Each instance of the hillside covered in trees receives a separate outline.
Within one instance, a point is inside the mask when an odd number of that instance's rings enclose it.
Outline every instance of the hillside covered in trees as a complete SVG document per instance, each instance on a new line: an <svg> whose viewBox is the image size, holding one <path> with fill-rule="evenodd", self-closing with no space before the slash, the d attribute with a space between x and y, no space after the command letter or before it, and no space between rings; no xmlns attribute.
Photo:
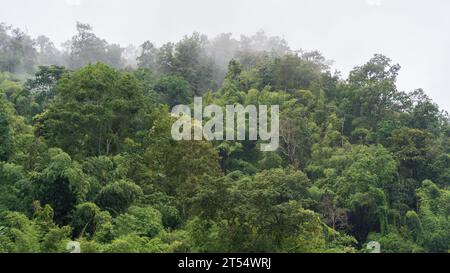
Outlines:
<svg viewBox="0 0 450 273"><path fill-rule="evenodd" d="M318 52L292 50L283 39L267 36L262 32L236 39L230 34L222 34L212 40L196 32L175 43L167 43L159 47L147 41L139 47L114 45L95 35L90 25L78 24L76 34L59 49L45 36L33 38L18 29L0 23L0 252L66 252L67 241L80 241L82 252L141 252L145 253L200 252L364 252L369 241L379 241L383 252L450 252L450 129L448 116L420 88L407 93L396 88L396 79L401 67L379 53L366 63L355 67L346 79L330 69L331 63ZM192 104L194 96L202 96L204 105L280 105L280 148L275 152L260 152L258 141L174 141L171 136L172 117L169 110L176 104Z"/></svg>

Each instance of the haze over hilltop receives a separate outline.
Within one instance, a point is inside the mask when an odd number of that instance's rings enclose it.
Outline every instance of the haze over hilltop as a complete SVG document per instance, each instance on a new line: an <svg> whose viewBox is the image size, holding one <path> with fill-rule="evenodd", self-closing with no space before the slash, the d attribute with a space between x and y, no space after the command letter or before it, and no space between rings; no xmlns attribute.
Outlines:
<svg viewBox="0 0 450 273"><path fill-rule="evenodd" d="M131 0L127 1L113 0L44 0L40 1L19 0L15 1L3 1L0 11L0 20L24 30L34 37L44 34L52 39L58 45L71 38L77 21L90 23L98 35L113 43L141 45L144 40L150 40L157 45L170 41L178 41L184 35L197 31L213 37L221 33L232 32L237 39L240 34L251 35L262 29L270 35L283 36L293 49L319 50L329 59L335 60L334 67L343 72L344 76L357 64L362 64L376 52L386 55L403 66L398 79L399 89L407 91L422 87L443 109L450 110L450 96L447 91L447 68L450 64L449 48L450 37L447 33L450 26L450 19L447 15L450 10L450 2L441 0L419 1L396 0L392 1L378 0L351 0L343 1L321 0L273 0L221 1L199 0L188 1L176 0Z"/></svg>

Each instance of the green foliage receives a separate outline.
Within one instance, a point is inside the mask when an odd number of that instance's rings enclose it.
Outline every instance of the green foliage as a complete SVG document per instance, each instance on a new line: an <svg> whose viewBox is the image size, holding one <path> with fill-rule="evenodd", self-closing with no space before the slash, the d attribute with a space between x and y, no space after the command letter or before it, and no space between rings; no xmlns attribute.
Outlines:
<svg viewBox="0 0 450 273"><path fill-rule="evenodd" d="M70 68L80 68L90 63L93 63L97 61L101 61L113 67L119 68L123 66L122 53L123 49L119 45L113 44L109 44L104 40L98 37L94 34L90 25L77 22L76 28L78 33L69 41L65 44L69 47L69 53L70 55L68 63Z"/></svg>
<svg viewBox="0 0 450 273"><path fill-rule="evenodd" d="M24 72L29 72L33 70L33 65L35 64L37 52L33 45L33 39L19 29L8 26L3 23L0 23L0 71L15 72L23 73Z"/></svg>
<svg viewBox="0 0 450 273"><path fill-rule="evenodd" d="M429 141L431 134L427 132L416 129L406 128L402 128L393 131L388 139L388 145L390 149L396 156L407 176L420 180L423 176L420 170L424 169L427 159L427 154L429 150Z"/></svg>
<svg viewBox="0 0 450 273"><path fill-rule="evenodd" d="M156 236L162 229L163 231L162 217L161 213L157 210L150 207L141 208L139 207L130 207L126 213L121 215L114 219L114 232L117 237L131 233L136 233L137 235L149 237L151 238Z"/></svg>
<svg viewBox="0 0 450 273"><path fill-rule="evenodd" d="M35 224L24 215L18 212L4 212L0 217L0 224L1 228L0 235L0 252L15 253L30 253L39 252L39 245L37 229L35 226Z"/></svg>
<svg viewBox="0 0 450 273"><path fill-rule="evenodd" d="M381 236L374 235L369 237L368 241L374 240L380 243L382 247L381 250L382 253L420 253L424 251L421 247L414 243L414 242L404 238L396 233L390 233L385 235Z"/></svg>
<svg viewBox="0 0 450 273"><path fill-rule="evenodd" d="M132 233L118 238L112 241L112 243L107 246L106 247L104 251L107 253L137 253L144 252L145 245L147 241L145 238L140 237L137 235Z"/></svg>
<svg viewBox="0 0 450 273"><path fill-rule="evenodd" d="M448 232L450 224L448 220L449 215L448 203L450 199L449 191L439 189L431 180L426 180L422 183L422 187L417 190L417 194L419 198L420 205L419 210L419 216L420 216L423 229L423 245L427 251L434 253L447 253L450 245L450 236Z"/></svg>
<svg viewBox="0 0 450 273"><path fill-rule="evenodd" d="M9 163L0 163L0 211L13 210L20 210L21 206L21 201L18 195L22 183L26 183L26 174L21 166Z"/></svg>
<svg viewBox="0 0 450 273"><path fill-rule="evenodd" d="M14 152L14 141L10 127L8 117L6 111L3 107L1 100L0 102L0 161L7 161Z"/></svg>
<svg viewBox="0 0 450 273"><path fill-rule="evenodd" d="M376 55L366 63L353 69L347 79L330 72L329 62L318 52L291 51L283 39L267 36L262 32L237 40L227 33L214 39L195 33L178 42L156 47L149 41L143 44L138 60L124 60L125 56L139 55L132 46L125 50L96 36L89 25L77 23L77 33L65 46L65 52L60 52L46 36L40 36L35 41L19 30L0 24L0 252L66 252L67 241L80 241L82 252L184 253L189 252L330 252L365 252L369 241L379 241L382 252L422 252L445 253L450 251L450 118L420 89L407 93L398 91L395 84L401 67L382 55ZM204 104L227 105L280 105L280 149L272 152L260 152L260 141L175 141L170 134L174 119L168 109L178 104L190 104L195 95L203 95Z"/></svg>
<svg viewBox="0 0 450 273"><path fill-rule="evenodd" d="M132 136L131 130L133 121L137 118L144 102L142 88L138 81L132 74L119 72L101 63L86 66L86 67L73 73L65 74L59 82L56 91L57 99L41 114L35 118L40 129L40 133L50 142L75 156L88 155L107 155L119 152L124 144L125 139Z"/></svg>
<svg viewBox="0 0 450 273"><path fill-rule="evenodd" d="M142 197L143 193L141 188L133 182L124 180L121 180L107 185L100 191L96 198L96 203L103 209L109 211L112 215L116 215L124 213L132 204L138 202L141 197Z"/></svg>
<svg viewBox="0 0 450 273"><path fill-rule="evenodd" d="M42 113L44 110L55 96L55 89L58 81L67 70L64 67L52 65L50 66L39 66L38 70L35 74L33 79L28 79L24 85L25 90L21 92L22 97L17 96L14 100L14 103L19 114L26 116L30 120L36 115Z"/></svg>
<svg viewBox="0 0 450 273"><path fill-rule="evenodd" d="M161 101L162 101L169 105L171 108L176 105L183 104L189 104L193 97L193 93L190 86L188 82L181 78L177 76L164 76L159 79L154 88L157 93L162 97Z"/></svg>
<svg viewBox="0 0 450 273"><path fill-rule="evenodd" d="M69 226L65 226L61 228L57 227L49 230L47 234L45 235L41 244L42 246L42 252L49 253L60 253L65 251L67 243L70 241L71 227Z"/></svg>
<svg viewBox="0 0 450 273"><path fill-rule="evenodd" d="M290 169L274 169L259 173L252 179L237 173L230 174L224 179L207 183L197 190L198 194L192 200L197 213L203 219L197 219L189 224L193 234L194 245L200 248L196 251L245 252L320 252L325 250L327 246L337 241L326 236L329 229L320 219L319 215L302 207L302 203L308 203L308 189L310 182L303 173Z"/></svg>
<svg viewBox="0 0 450 273"><path fill-rule="evenodd" d="M102 211L100 209L95 203L87 202L76 206L72 221L73 232L76 238L80 237L84 237L91 238L96 235L97 231L101 231L104 226L112 222L111 217L108 212Z"/></svg>
<svg viewBox="0 0 450 273"><path fill-rule="evenodd" d="M43 205L48 204L55 209L55 218L57 223L68 223L72 212L76 205L84 201L89 188L89 179L83 172L80 165L71 159L70 156L59 149L49 149L49 161L47 167L40 172L32 174L30 186L33 200L39 200Z"/></svg>

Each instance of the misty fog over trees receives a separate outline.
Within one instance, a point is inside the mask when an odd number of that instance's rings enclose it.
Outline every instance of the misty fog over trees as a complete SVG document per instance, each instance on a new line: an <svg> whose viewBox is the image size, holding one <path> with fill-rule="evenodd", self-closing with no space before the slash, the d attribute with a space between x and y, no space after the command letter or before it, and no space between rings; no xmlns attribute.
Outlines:
<svg viewBox="0 0 450 273"><path fill-rule="evenodd" d="M216 89L220 86L227 72L229 60L234 59L239 61L244 69L249 69L263 63L267 63L277 57L291 56L314 62L323 69L328 68L329 63L318 51L306 52L290 49L286 41L278 37L268 37L262 30L249 37L241 35L239 39L234 39L231 33L223 33L211 39L199 33L188 35L178 42L168 42L157 48L149 39L138 46L132 45L124 46L109 43L94 33L93 28L89 24L77 23L76 28L76 34L58 48L49 38L44 35L33 38L29 36L21 30L2 23L0 27L0 70L12 73L34 73L38 66L47 66L52 65L63 66L69 69L78 69L90 63L101 62L117 69L124 69L129 70L139 68L150 69L156 75L170 74L185 78L197 92Z"/></svg>
<svg viewBox="0 0 450 273"><path fill-rule="evenodd" d="M31 37L21 30L3 23L0 27L0 252L66 252L66 243L72 240L80 241L82 252L200 253L217 252L318 252L349 253L366 252L367 242L379 241L383 252L425 252L448 253L450 249L450 130L448 114L427 96L425 89L399 91L395 82L402 68L386 56L377 53L364 64L357 64L346 79L331 69L332 63L319 52L292 49L283 38L267 36L264 32L236 38L229 32L210 38L198 33L189 34L180 40L156 46L150 37L140 45L117 45L97 36L90 25L78 23L73 37L59 47L46 36ZM260 152L260 141L174 141L170 133L174 119L169 111L176 104L192 104L194 96L202 96L205 105L280 105L280 148L274 152Z"/></svg>

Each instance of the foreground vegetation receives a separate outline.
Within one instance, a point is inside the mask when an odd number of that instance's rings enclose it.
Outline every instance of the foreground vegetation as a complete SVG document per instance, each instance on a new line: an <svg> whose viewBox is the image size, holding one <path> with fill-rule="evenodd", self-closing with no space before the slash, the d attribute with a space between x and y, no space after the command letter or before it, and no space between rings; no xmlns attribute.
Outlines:
<svg viewBox="0 0 450 273"><path fill-rule="evenodd" d="M293 52L282 39L266 37L263 33L235 40L225 33L212 41L196 33L175 44L169 43L157 48L149 42L144 43L136 56L97 37L88 25L78 24L78 31L62 53L44 35L35 40L17 30L0 25L0 194L0 252L65 252L66 243L71 240L79 240L83 252L363 252L366 242L379 241L383 252L448 252L450 248L450 132L448 116L419 89L409 93L398 91L395 83L400 67L384 56L376 55L364 65L356 67L346 79L330 71L329 62L317 52ZM170 107L181 103L190 104L195 95L202 96L205 104L280 105L280 149L276 152L261 152L257 141L216 142L196 141L174 141L170 134L173 119L169 113Z"/></svg>

